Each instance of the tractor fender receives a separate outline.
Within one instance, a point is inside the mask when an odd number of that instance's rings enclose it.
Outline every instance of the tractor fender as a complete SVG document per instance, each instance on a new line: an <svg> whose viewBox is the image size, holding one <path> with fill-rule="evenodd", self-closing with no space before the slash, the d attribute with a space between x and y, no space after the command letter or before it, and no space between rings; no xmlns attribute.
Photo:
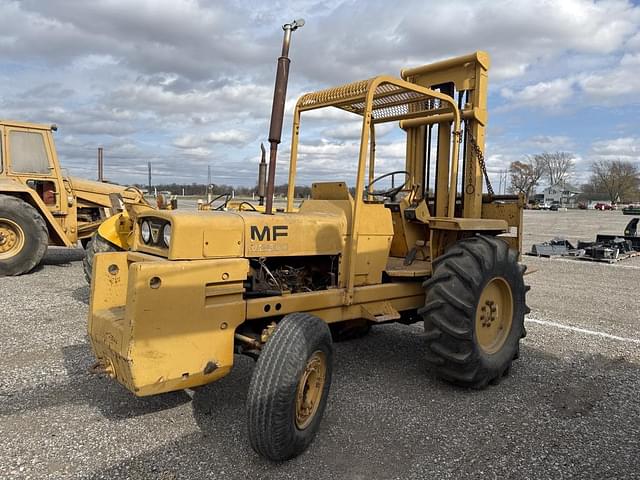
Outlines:
<svg viewBox="0 0 640 480"><path fill-rule="evenodd" d="M131 233L133 226L130 218L127 212L123 211L105 219L98 228L97 232L100 236L111 244L123 250L128 250L129 246L129 234Z"/></svg>

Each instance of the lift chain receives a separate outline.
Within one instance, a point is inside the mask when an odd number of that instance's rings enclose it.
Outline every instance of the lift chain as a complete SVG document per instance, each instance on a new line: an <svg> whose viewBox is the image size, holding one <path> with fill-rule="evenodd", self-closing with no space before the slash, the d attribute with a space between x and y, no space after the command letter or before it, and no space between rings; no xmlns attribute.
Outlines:
<svg viewBox="0 0 640 480"><path fill-rule="evenodd" d="M489 178L487 171L484 157L483 153L472 134L470 129L467 130L468 137L470 141L471 149L478 160L481 169L485 179L488 193L490 197L494 197L494 191Z"/></svg>

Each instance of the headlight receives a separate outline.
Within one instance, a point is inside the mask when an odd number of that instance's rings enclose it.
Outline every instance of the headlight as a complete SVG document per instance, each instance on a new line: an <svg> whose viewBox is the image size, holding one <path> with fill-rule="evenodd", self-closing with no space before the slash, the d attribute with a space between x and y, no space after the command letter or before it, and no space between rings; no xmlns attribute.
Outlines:
<svg viewBox="0 0 640 480"><path fill-rule="evenodd" d="M170 246L171 234L171 224L166 224L163 229L163 239L166 246L168 247Z"/></svg>
<svg viewBox="0 0 640 480"><path fill-rule="evenodd" d="M141 233L142 239L145 244L149 243L151 239L151 227L149 222L145 220L141 224Z"/></svg>

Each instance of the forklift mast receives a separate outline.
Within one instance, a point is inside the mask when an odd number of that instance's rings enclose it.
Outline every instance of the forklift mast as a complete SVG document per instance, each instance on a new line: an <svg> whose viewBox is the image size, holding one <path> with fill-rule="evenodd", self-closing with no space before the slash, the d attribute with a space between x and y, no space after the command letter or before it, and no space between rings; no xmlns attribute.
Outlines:
<svg viewBox="0 0 640 480"><path fill-rule="evenodd" d="M482 208L484 139L487 119L487 73L490 62L488 54L480 51L468 55L415 68L403 69L400 75L404 80L438 91L456 99L462 122L462 133L458 139L462 144L462 168L456 184L456 212L455 217L472 218L482 218ZM416 199L425 198L433 216L441 217L446 216L448 209L450 164L451 154L450 150L451 144L453 113L444 105L427 117L404 120L399 123L407 135L406 171L410 173L411 184L420 186ZM487 190L492 193L489 183Z"/></svg>

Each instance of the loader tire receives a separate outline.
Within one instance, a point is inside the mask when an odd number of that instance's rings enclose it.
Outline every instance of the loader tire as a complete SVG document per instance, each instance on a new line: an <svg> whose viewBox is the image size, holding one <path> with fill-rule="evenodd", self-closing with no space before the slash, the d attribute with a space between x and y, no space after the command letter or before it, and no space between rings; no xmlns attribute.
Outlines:
<svg viewBox="0 0 640 480"><path fill-rule="evenodd" d="M83 259L83 266L85 278L87 283L91 284L92 272L92 267L94 256L96 253L121 251L122 250L112 244L105 239L96 231L92 236L85 249L85 255Z"/></svg>
<svg viewBox="0 0 640 480"><path fill-rule="evenodd" d="M519 356L519 341L525 336L524 317L529 310L524 299L529 288L524 283L523 275L526 267L518 263L518 254L499 238L478 235L458 242L433 262L433 276L422 284L426 290L425 306L419 312L424 320L426 343L426 358L438 377L460 386L481 389L492 383L497 383L508 374L513 360Z"/></svg>
<svg viewBox="0 0 640 480"><path fill-rule="evenodd" d="M326 323L317 317L303 313L293 313L285 316L279 323L260 354L250 384L247 402L248 429L251 446L260 455L274 461L283 461L301 454L313 440L318 429L326 404L331 381L333 348L330 331Z"/></svg>
<svg viewBox="0 0 640 480"><path fill-rule="evenodd" d="M0 276L8 276L19 275L30 271L40 263L46 252L48 244L48 231L45 221L35 208L26 202L18 198L0 194Z"/></svg>

